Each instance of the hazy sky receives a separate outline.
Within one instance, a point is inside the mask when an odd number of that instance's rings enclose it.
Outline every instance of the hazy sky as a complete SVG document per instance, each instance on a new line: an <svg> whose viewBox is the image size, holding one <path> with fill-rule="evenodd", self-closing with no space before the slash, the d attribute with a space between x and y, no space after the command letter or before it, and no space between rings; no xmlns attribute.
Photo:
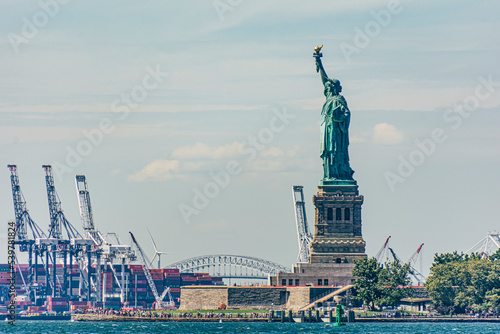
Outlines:
<svg viewBox="0 0 500 334"><path fill-rule="evenodd" d="M324 91L312 57L314 46L323 44L323 60L327 74L340 80L352 114L350 156L360 193L365 196L362 217L368 255L375 255L390 234L395 252L406 261L423 242L423 266L430 265L434 252L466 251L490 231L498 230L500 139L499 2L495 1L242 1L238 0L158 1L26 1L4 0L0 2L0 141L2 173L0 179L0 240L4 249L8 220L14 219L8 164L18 164L22 189L33 219L47 231L49 219L42 164L52 164L56 170L56 185L67 219L81 231L74 176L85 173L89 184L96 225L103 233L115 231L128 243L128 231L133 231L151 257L153 250L145 228L150 228L161 250L172 253L162 258L164 264L198 255L220 253L256 256L291 266L298 252L291 186L304 185L310 228L315 221L311 199L323 174L319 154L319 123ZM5 251L0 253L0 262L6 261Z"/></svg>

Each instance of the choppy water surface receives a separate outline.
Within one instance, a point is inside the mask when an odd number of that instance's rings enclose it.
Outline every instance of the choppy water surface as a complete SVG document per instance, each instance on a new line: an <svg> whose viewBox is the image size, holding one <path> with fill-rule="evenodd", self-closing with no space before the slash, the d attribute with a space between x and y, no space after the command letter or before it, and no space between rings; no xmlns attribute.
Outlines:
<svg viewBox="0 0 500 334"><path fill-rule="evenodd" d="M173 322L161 323L146 323L130 322L126 323L100 322L41 321L16 321L16 326L13 327L4 322L0 323L0 333L58 334L63 333L121 333L125 334L156 333L412 333L416 334L439 333L467 334L471 333L478 334L500 334L500 323L393 323L366 323L350 324L340 327L335 327L329 324L273 323L180 323Z"/></svg>

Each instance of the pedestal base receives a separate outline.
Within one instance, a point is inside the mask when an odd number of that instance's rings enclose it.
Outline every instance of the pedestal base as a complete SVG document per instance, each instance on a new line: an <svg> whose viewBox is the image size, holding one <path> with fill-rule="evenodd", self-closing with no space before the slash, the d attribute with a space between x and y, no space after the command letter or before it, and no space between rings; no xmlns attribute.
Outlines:
<svg viewBox="0 0 500 334"><path fill-rule="evenodd" d="M299 263L293 268L293 272L289 273L279 273L274 277L270 283L273 285L282 285L295 286L311 284L315 286L330 286L347 285L352 284L354 279L352 275L352 270L354 266L354 263L334 263L330 264L318 263Z"/></svg>
<svg viewBox="0 0 500 334"><path fill-rule="evenodd" d="M310 252L309 263L313 264L318 263L354 263L355 260L366 257L365 248L366 244L362 237L361 226L361 207L364 199L362 195L359 195L358 188L356 181L321 180L317 195L312 198L316 209L315 222L315 230Z"/></svg>

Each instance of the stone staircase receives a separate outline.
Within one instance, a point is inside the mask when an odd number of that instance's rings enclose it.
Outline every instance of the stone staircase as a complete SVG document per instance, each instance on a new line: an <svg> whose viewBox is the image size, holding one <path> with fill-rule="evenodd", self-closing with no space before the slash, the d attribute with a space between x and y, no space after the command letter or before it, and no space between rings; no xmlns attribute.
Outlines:
<svg viewBox="0 0 500 334"><path fill-rule="evenodd" d="M299 310L302 311L308 310L314 307L315 304L320 302L324 302L334 297L335 296L340 294L354 287L354 285L348 285L344 287L336 290L332 292L327 292L319 296L314 300L310 303L300 308Z"/></svg>

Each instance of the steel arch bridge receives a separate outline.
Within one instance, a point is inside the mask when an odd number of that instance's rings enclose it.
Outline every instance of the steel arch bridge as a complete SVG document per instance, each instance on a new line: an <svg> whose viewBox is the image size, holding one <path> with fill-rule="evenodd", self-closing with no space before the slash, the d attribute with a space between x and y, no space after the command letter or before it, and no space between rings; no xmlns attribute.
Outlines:
<svg viewBox="0 0 500 334"><path fill-rule="evenodd" d="M209 272L210 275L225 278L230 278L267 279L269 275L274 275L282 271L286 272L290 270L283 265L264 259L253 257L235 255L219 254L214 255L208 255L189 258L169 265L165 268L176 268L183 272Z"/></svg>

